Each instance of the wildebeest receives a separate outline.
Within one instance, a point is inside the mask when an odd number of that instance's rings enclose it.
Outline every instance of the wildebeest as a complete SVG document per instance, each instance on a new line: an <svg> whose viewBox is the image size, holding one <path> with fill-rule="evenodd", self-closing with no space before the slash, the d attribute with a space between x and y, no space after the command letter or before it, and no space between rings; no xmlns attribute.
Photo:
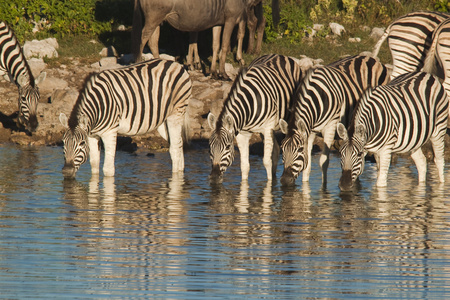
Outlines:
<svg viewBox="0 0 450 300"><path fill-rule="evenodd" d="M213 31L221 29L217 25L223 25L222 43L219 67L219 75L227 78L225 71L225 60L230 44L230 40L232 32L236 24L245 19L247 9L257 4L262 0L135 0L133 23L133 51L136 61L140 61L145 44L148 42L152 53L154 57L159 57L158 43L160 30L159 26L163 21L167 21L170 25L179 30L189 32L199 32L214 27ZM217 73L216 66L216 61L219 51L220 39L216 33L216 40L213 44L213 59L211 65L211 72L214 77Z"/></svg>

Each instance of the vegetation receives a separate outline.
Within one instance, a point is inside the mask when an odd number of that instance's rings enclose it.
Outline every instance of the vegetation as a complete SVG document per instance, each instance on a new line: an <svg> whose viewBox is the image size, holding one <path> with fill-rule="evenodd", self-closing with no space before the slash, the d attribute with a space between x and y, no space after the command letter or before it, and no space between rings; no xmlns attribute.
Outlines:
<svg viewBox="0 0 450 300"><path fill-rule="evenodd" d="M450 0L287 0L280 0L281 14L278 28L273 24L271 6L271 0L264 0L264 11L267 22L263 49L265 53L279 53L296 56L305 55L315 58L322 58L326 63L346 54L353 54L372 49L374 42L368 38L369 32L365 31L362 25L385 27L396 18L411 11L422 10L437 10L446 12L450 10ZM0 2L0 19L10 24L21 42L27 39L39 39L51 36L57 37L60 43L62 55L88 57L95 59L100 45L113 45L119 53L130 53L133 6L131 0L8 0ZM315 22L326 25L330 22L335 22L343 25L346 29L344 36L330 38L329 26L325 26L311 37ZM160 48L175 48L179 50L179 46L173 47L175 30L167 25L162 25ZM210 33L204 33L203 42L200 38L200 47L205 44L202 54L208 58L211 50L207 45L211 45ZM361 43L348 43L348 37L361 37ZM187 34L178 35L183 43L187 43ZM380 53L382 59L389 59L387 50ZM254 56L246 55L246 61L252 60ZM116 30L122 24L126 31ZM91 39L98 43L90 43Z"/></svg>

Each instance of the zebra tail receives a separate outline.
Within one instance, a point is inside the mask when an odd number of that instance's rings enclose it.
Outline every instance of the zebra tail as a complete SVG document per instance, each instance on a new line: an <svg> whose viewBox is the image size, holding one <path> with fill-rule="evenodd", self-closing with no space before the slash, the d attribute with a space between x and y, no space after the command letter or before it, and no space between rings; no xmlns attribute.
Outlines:
<svg viewBox="0 0 450 300"><path fill-rule="evenodd" d="M384 41L385 41L389 34L391 30L391 29L390 25L385 31L384 33L374 47L372 53L372 57L376 58L378 55L380 49Z"/></svg>
<svg viewBox="0 0 450 300"><path fill-rule="evenodd" d="M132 51L135 61L139 54L142 32L143 28L142 11L140 3L140 0L134 0L134 9L133 13L132 30Z"/></svg>
<svg viewBox="0 0 450 300"><path fill-rule="evenodd" d="M433 41L430 48L424 61L424 65L422 69L422 71L430 73L439 76L438 71L437 64L438 62L436 56L436 51L438 40L438 35L434 34L433 37Z"/></svg>
<svg viewBox="0 0 450 300"><path fill-rule="evenodd" d="M189 146L190 144L191 139L190 128L190 119L189 114L190 116L189 109L189 105L187 105L186 110L184 115L184 119L182 129L182 134L183 142L185 146Z"/></svg>

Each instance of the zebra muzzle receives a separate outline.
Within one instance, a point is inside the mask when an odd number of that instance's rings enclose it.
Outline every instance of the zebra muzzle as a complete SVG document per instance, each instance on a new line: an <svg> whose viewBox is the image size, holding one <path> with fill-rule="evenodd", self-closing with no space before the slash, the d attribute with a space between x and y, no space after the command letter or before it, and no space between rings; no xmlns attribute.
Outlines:
<svg viewBox="0 0 450 300"><path fill-rule="evenodd" d="M77 170L76 169L74 165L69 163L69 164L66 163L63 168L62 171L64 178L74 178Z"/></svg>
<svg viewBox="0 0 450 300"><path fill-rule="evenodd" d="M353 188L352 174L351 170L343 170L342 173L341 177L339 181L339 187L341 191L351 191Z"/></svg>
<svg viewBox="0 0 450 300"><path fill-rule="evenodd" d="M281 184L284 186L291 186L295 184L295 180L296 180L295 176L294 176L292 171L291 168L288 168L284 170L282 175L280 179Z"/></svg>

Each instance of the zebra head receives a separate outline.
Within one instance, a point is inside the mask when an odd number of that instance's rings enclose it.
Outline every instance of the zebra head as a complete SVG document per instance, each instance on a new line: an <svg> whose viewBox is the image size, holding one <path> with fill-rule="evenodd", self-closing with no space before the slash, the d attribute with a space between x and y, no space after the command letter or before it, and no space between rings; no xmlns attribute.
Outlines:
<svg viewBox="0 0 450 300"><path fill-rule="evenodd" d="M63 137L64 149L64 153L65 163L62 170L64 178L74 178L80 166L87 161L89 151L87 128L87 117L83 115L80 119L78 123L74 128L70 128L68 122L67 116L62 112L60 115L60 121L63 126L67 128L67 129Z"/></svg>
<svg viewBox="0 0 450 300"><path fill-rule="evenodd" d="M281 144L283 162L284 164L284 170L281 179L282 185L294 185L296 179L299 175L306 167L308 165L309 155L307 150L308 146L308 134L307 127L303 120L298 120L293 128L288 129L288 125L285 120L281 119L279 123L281 130L286 136Z"/></svg>
<svg viewBox="0 0 450 300"><path fill-rule="evenodd" d="M234 145L235 131L232 118L228 115L224 116L221 122L217 122L215 116L209 112L208 119L209 126L213 130L209 140L210 150L210 156L212 164L211 178L215 180L220 179L223 174L231 164L234 158Z"/></svg>
<svg viewBox="0 0 450 300"><path fill-rule="evenodd" d="M340 148L341 162L342 174L339 183L340 191L351 191L356 181L361 174L364 168L364 159L367 152L364 150L365 140L365 126L361 124L350 126L348 131L342 123L339 123L337 127L338 136L343 139L343 143Z"/></svg>
<svg viewBox="0 0 450 300"><path fill-rule="evenodd" d="M38 126L37 113L37 107L40 96L39 90L37 85L45 79L46 73L42 72L36 80L31 80L24 75L18 77L19 95L19 111L18 120L19 126L23 127L30 132L34 132Z"/></svg>

